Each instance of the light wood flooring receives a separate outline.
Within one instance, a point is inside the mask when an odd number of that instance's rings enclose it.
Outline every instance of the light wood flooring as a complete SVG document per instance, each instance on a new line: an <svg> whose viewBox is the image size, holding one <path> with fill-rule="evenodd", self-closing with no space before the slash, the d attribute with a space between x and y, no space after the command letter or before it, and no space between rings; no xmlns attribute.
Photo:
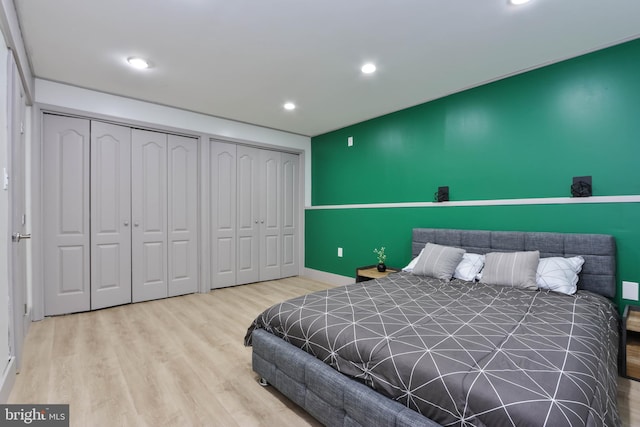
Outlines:
<svg viewBox="0 0 640 427"><path fill-rule="evenodd" d="M285 299L332 286L303 278L290 278L282 280L215 290L207 294L197 294L123 306L91 312L49 318L32 324L25 342L22 371L17 377L8 403L69 403L71 426L226 426L320 426L317 422L271 387L260 388L251 367L251 349L243 346L243 338L250 323L266 307ZM624 426L640 426L640 383L621 378L619 382L618 403Z"/></svg>

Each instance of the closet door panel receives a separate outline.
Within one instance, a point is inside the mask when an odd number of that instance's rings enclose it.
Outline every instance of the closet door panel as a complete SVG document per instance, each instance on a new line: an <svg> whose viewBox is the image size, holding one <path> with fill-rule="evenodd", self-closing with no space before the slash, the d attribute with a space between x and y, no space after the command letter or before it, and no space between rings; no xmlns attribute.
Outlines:
<svg viewBox="0 0 640 427"><path fill-rule="evenodd" d="M236 284L252 283L260 280L259 250L260 228L258 189L259 183L259 172L260 150L244 146L237 146L237 227L237 262Z"/></svg>
<svg viewBox="0 0 640 427"><path fill-rule="evenodd" d="M132 209L132 301L135 302L168 297L167 272L167 134L138 130L132 130L132 182L131 187Z"/></svg>
<svg viewBox="0 0 640 427"><path fill-rule="evenodd" d="M259 189L260 245L259 259L260 263L260 280L273 280L281 277L280 259L281 255L281 240L282 236L281 227L281 152L266 150L260 150L259 177Z"/></svg>
<svg viewBox="0 0 640 427"><path fill-rule="evenodd" d="M168 296L173 296L196 292L198 287L198 175L198 141L192 138L168 135L168 237L169 241L168 254Z"/></svg>
<svg viewBox="0 0 640 427"><path fill-rule="evenodd" d="M211 145L210 156L210 181L211 243L211 288L236 285L236 218L237 214L236 203L236 144L213 141Z"/></svg>
<svg viewBox="0 0 640 427"><path fill-rule="evenodd" d="M281 197L282 215L282 246L281 269L281 277L287 277L299 274L299 237L298 233L299 211L299 156L294 154L282 153L282 193Z"/></svg>
<svg viewBox="0 0 640 427"><path fill-rule="evenodd" d="M45 316L90 310L90 257L89 186L90 123L88 120L45 114L43 121L43 194L44 217L43 244L44 255L43 266L45 281Z"/></svg>
<svg viewBox="0 0 640 427"><path fill-rule="evenodd" d="M131 302L131 234L130 219L131 213L130 172L131 130L127 127L93 121L91 125L91 309L98 309Z"/></svg>

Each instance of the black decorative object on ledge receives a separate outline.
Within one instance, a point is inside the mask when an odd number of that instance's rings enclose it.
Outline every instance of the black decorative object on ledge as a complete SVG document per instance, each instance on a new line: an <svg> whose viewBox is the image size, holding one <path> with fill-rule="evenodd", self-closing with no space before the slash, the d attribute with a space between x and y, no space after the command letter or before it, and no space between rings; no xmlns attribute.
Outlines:
<svg viewBox="0 0 640 427"><path fill-rule="evenodd" d="M449 188L448 186L444 186L442 187L438 187L438 191L435 193L434 197L434 201L437 202L442 202L449 201Z"/></svg>
<svg viewBox="0 0 640 427"><path fill-rule="evenodd" d="M385 272L386 270L386 265L383 263L378 263L377 266L377 271L380 272Z"/></svg>
<svg viewBox="0 0 640 427"><path fill-rule="evenodd" d="M573 177L573 183L570 188L572 197L588 197L592 196L592 176L583 176L581 177Z"/></svg>

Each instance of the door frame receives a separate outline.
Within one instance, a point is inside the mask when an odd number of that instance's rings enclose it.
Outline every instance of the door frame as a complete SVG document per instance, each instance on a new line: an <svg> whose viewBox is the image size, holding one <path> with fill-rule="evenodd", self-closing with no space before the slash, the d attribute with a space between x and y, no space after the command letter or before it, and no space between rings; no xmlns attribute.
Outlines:
<svg viewBox="0 0 640 427"><path fill-rule="evenodd" d="M9 189L8 200L9 205L8 220L9 241L8 256L9 297L10 305L9 327L10 337L10 356L14 358L16 371L20 372L22 352L24 341L30 322L30 314L27 308L27 250L25 246L28 242L13 242L11 236L16 232L24 233L26 229L26 205L28 192L26 185L26 149L27 139L26 94L19 73L17 65L11 51L9 51L7 65L7 137L7 164L5 188ZM20 203L23 216L20 220L21 225L16 226L16 202ZM14 170L22 172L21 179L14 179ZM20 187L14 190L14 182L20 183ZM17 165L14 160L18 160L21 164Z"/></svg>

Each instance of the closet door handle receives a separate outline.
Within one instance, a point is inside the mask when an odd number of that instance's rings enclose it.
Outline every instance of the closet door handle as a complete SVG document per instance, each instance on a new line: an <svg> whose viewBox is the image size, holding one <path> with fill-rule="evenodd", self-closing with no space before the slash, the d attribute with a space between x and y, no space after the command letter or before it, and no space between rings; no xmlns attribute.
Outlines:
<svg viewBox="0 0 640 427"><path fill-rule="evenodd" d="M17 243L25 239L31 239L31 234L22 234L19 232L17 232L12 235L12 241Z"/></svg>
<svg viewBox="0 0 640 427"><path fill-rule="evenodd" d="M258 224L258 220L255 220L255 224Z"/></svg>
<svg viewBox="0 0 640 427"><path fill-rule="evenodd" d="M138 227L139 225L139 223L138 222L134 222L134 227Z"/></svg>
<svg viewBox="0 0 640 427"><path fill-rule="evenodd" d="M261 220L260 223L263 224L264 222L264 220Z"/></svg>
<svg viewBox="0 0 640 427"><path fill-rule="evenodd" d="M129 221L126 221L125 219L124 224L125 228L127 226L129 226Z"/></svg>

